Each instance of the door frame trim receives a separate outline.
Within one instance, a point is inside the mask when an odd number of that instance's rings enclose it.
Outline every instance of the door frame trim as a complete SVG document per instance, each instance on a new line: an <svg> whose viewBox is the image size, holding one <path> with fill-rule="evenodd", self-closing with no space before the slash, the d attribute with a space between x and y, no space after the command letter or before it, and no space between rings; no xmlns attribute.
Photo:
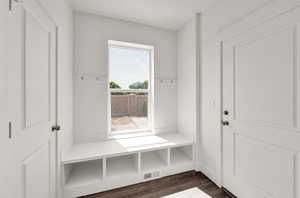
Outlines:
<svg viewBox="0 0 300 198"><path fill-rule="evenodd" d="M220 184L222 188L224 185L223 175L224 171L223 162L224 158L223 145L223 132L224 132L222 124L221 124L224 118L223 117L223 110L224 112L223 103L223 66L223 41L219 41L218 46L219 44L220 62L220 112L219 117L220 121L219 126L220 124L220 139L221 137L220 144L220 174L219 176L220 180Z"/></svg>

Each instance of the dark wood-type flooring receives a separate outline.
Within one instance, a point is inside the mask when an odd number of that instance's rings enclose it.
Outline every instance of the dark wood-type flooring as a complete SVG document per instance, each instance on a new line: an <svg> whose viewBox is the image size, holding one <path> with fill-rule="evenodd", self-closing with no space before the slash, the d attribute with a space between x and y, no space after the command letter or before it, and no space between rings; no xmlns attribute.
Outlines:
<svg viewBox="0 0 300 198"><path fill-rule="evenodd" d="M109 191L104 192L82 197L80 198L157 198L178 192L195 187L197 187L209 195L213 198L232 198L226 194L223 190L219 188L210 180L200 172L191 171L184 173L180 174L166 177L155 180L150 181L129 186Z"/></svg>

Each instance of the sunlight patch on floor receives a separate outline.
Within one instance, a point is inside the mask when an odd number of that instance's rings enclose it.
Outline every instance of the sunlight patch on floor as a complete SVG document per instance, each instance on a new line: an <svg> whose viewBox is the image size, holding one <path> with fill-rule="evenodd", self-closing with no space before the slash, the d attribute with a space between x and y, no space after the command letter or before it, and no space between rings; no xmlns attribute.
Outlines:
<svg viewBox="0 0 300 198"><path fill-rule="evenodd" d="M192 189L185 190L177 193L162 197L163 198L210 198L212 197L208 195L202 191L198 188L190 188Z"/></svg>

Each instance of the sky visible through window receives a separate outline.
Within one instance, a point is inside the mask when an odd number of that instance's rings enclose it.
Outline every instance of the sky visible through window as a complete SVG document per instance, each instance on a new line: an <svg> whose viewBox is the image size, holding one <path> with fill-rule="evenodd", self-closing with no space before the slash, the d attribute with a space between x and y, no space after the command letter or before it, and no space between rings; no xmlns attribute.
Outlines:
<svg viewBox="0 0 300 198"><path fill-rule="evenodd" d="M128 89L131 84L138 82L143 82L147 80L149 81L150 51L141 49L128 48L113 46L109 46L109 66L110 70L109 75L109 79L114 82L121 86L122 89Z"/></svg>

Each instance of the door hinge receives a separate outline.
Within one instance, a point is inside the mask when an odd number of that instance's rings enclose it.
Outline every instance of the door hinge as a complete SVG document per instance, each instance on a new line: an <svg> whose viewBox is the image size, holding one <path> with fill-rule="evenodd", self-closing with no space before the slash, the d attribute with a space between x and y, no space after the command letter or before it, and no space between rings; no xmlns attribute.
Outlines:
<svg viewBox="0 0 300 198"><path fill-rule="evenodd" d="M13 7L13 2L18 3L23 3L23 0L8 0L9 2L9 6L8 4L9 8L9 11L12 11Z"/></svg>
<svg viewBox="0 0 300 198"><path fill-rule="evenodd" d="M60 131L61 129L62 128L58 125L55 125L51 127L51 129L53 132L56 131Z"/></svg>
<svg viewBox="0 0 300 198"><path fill-rule="evenodd" d="M9 139L12 139L12 122L9 121L8 126L8 133L9 131L8 135Z"/></svg>
<svg viewBox="0 0 300 198"><path fill-rule="evenodd" d="M12 0L9 0L9 11L13 10L12 9Z"/></svg>

